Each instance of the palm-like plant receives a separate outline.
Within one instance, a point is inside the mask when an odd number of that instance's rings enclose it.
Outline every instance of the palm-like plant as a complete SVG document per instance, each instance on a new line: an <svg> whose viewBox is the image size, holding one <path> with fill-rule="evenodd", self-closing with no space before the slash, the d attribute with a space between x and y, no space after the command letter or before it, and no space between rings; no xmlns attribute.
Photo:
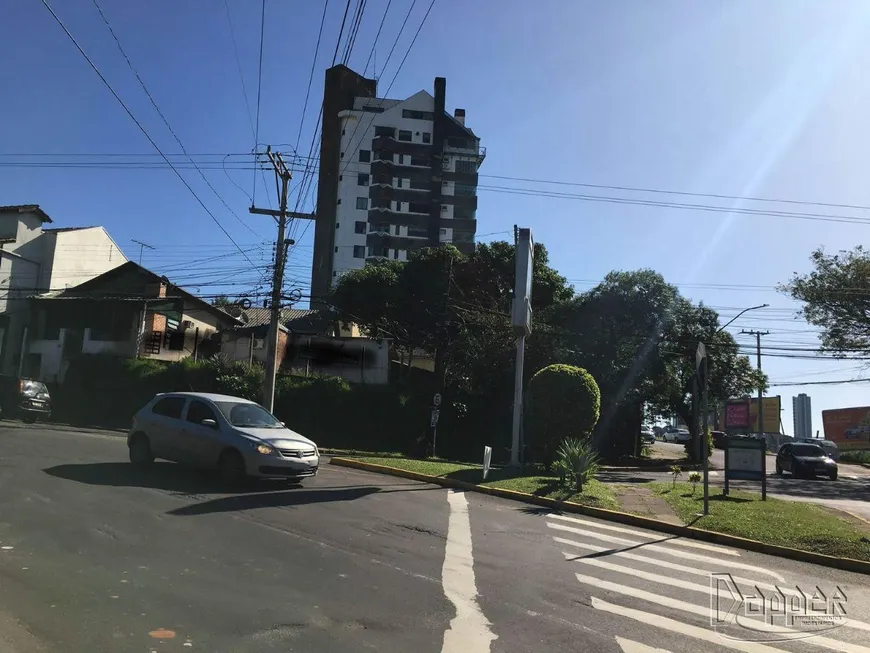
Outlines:
<svg viewBox="0 0 870 653"><path fill-rule="evenodd" d="M554 467L558 473L562 484L569 485L572 481L577 492L582 492L583 484L595 476L599 470L599 455L586 438L566 438L561 444L557 451L557 455Z"/></svg>

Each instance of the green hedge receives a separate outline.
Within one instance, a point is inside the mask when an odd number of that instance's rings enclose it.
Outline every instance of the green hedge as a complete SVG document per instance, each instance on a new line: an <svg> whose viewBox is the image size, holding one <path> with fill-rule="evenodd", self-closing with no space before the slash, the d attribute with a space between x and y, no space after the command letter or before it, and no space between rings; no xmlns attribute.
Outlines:
<svg viewBox="0 0 870 653"><path fill-rule="evenodd" d="M79 425L125 428L130 426L132 416L157 393L177 391L217 392L261 401L263 374L261 367L226 361L218 357L199 362L190 359L171 363L142 359L124 359L102 355L84 355L72 361L63 385L52 390L54 420ZM374 451L391 451L415 454L428 428L430 411L429 395L393 386L351 385L340 378L282 376L277 380L274 413L292 429L314 440L320 447ZM481 461L484 445L492 445L497 460L507 455L510 430L510 409L507 403L494 410L492 400L476 397L470 398L448 390L442 407L438 430L437 451L439 456L460 460Z"/></svg>

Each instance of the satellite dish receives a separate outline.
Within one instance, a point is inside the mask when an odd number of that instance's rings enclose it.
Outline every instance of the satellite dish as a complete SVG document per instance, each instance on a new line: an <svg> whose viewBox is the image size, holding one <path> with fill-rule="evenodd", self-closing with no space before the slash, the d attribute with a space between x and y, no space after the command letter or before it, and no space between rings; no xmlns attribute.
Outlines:
<svg viewBox="0 0 870 653"><path fill-rule="evenodd" d="M239 307L243 310L247 310L251 308L251 303L250 299L246 298L242 298L238 303Z"/></svg>

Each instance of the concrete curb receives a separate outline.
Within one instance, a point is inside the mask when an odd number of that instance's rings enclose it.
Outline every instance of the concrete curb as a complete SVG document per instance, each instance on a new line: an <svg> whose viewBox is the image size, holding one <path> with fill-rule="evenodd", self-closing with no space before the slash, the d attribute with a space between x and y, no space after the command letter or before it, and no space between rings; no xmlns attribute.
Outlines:
<svg viewBox="0 0 870 653"><path fill-rule="evenodd" d="M432 476L392 467L341 457L332 457L329 464L405 478L450 488L467 490L531 504L561 512L575 513L664 533L718 544L857 573L870 575L870 562L846 558L840 558L761 542L736 536L680 525L671 524L646 517L600 508L596 508L570 502L556 500L515 491L479 485L454 479Z"/></svg>

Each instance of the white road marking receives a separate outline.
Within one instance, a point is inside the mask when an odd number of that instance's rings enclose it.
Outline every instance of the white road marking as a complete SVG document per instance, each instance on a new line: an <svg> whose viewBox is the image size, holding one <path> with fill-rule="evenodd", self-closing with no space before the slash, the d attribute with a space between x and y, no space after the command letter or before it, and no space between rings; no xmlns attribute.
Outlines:
<svg viewBox="0 0 870 653"><path fill-rule="evenodd" d="M749 653L787 653L785 650L759 643L725 639L713 631L647 612L613 604L592 596L591 600L593 608L628 618L651 626L697 639L719 646Z"/></svg>
<svg viewBox="0 0 870 653"><path fill-rule="evenodd" d="M478 595L474 574L471 530L466 493L449 490L447 494L450 511L445 556L442 572L442 583L445 596L454 606L456 613L444 635L441 653L474 653L490 651L491 642L498 637L491 631L491 625L484 615L477 601Z"/></svg>
<svg viewBox="0 0 870 653"><path fill-rule="evenodd" d="M677 537L662 533L651 533L629 528L610 525L562 515L550 514L549 518L599 529L627 534L636 537L640 537L652 540ZM740 556L739 552L734 550L718 546L681 539L670 539L669 543L706 550L716 553L734 556Z"/></svg>
<svg viewBox="0 0 870 653"><path fill-rule="evenodd" d="M618 557L640 562L657 567L709 578L712 571L679 564L626 551L612 551L607 557ZM607 547L586 544L562 538L554 537L555 541L562 544L567 544L575 547L594 552L608 551ZM776 591L781 588L776 585L739 576L731 575L734 582L754 585L760 588ZM577 559L576 555L563 552L566 557L572 560ZM782 590L787 594L791 592L786 588ZM800 594L795 589L794 594Z"/></svg>
<svg viewBox="0 0 870 653"><path fill-rule="evenodd" d="M577 574L578 581L587 585L591 585L601 590L605 590L650 602L658 606L666 607L708 618L711 614L709 604L703 606L690 603L646 591L584 575ZM811 636L807 633L784 627L776 626L761 620L747 618L744 622L751 630L767 632L783 636L787 641L804 640L814 645L843 653L870 653L870 648L863 646L822 636ZM740 616L736 621L740 626Z"/></svg>
<svg viewBox="0 0 870 653"><path fill-rule="evenodd" d="M616 642L621 646L623 653L671 653L668 651L652 647L644 644L616 636Z"/></svg>
<svg viewBox="0 0 870 653"><path fill-rule="evenodd" d="M667 555L678 557L685 560L692 560L703 563L720 565L720 570L743 569L772 576L781 582L785 581L784 577L775 572L756 566L729 560L721 560L707 556L693 553L683 550L679 550L660 544L650 544L578 529L558 524L547 522L548 527L581 535L595 539L620 545L642 547L643 552L652 553L663 553ZM573 544L571 540L563 541L559 538L553 538L562 543Z"/></svg>

